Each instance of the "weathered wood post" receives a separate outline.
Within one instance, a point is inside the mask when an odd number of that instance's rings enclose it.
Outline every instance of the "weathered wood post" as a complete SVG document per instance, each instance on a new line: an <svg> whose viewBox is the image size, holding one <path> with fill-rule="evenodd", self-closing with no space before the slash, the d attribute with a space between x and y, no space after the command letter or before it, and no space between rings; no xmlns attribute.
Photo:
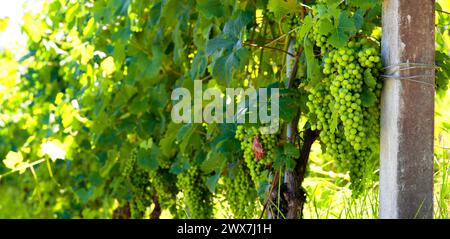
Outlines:
<svg viewBox="0 0 450 239"><path fill-rule="evenodd" d="M380 218L433 218L433 145L434 123L434 70L432 66L434 62L435 44L434 31L435 27L434 0L420 0L416 1L404 0L384 0L382 16L382 56L387 75L382 95L381 106L380 187Z"/></svg>

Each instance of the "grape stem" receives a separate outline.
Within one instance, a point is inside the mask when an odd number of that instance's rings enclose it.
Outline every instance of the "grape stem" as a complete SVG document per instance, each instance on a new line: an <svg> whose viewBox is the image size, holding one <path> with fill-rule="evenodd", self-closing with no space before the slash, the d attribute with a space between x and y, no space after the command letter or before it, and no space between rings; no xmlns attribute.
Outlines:
<svg viewBox="0 0 450 239"><path fill-rule="evenodd" d="M259 218L260 220L263 217L266 209L270 200L270 195L272 194L273 190L278 183L279 179L279 172L277 171L274 176L274 178L272 182L271 186L268 193L267 199L266 199L264 204L263 209Z"/></svg>
<svg viewBox="0 0 450 239"><path fill-rule="evenodd" d="M436 9L435 11L442 13L449 14L450 16L450 12L449 12L442 10Z"/></svg>

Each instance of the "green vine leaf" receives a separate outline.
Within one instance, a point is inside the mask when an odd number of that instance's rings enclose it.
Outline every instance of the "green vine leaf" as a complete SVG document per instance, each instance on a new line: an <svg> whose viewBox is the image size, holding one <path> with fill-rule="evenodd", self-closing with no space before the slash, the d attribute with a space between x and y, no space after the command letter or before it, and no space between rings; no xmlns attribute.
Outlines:
<svg viewBox="0 0 450 239"><path fill-rule="evenodd" d="M275 17L276 21L280 21L282 17L286 16L287 14L292 13L297 10L297 1L295 0L269 0L267 7L270 11L274 12Z"/></svg>
<svg viewBox="0 0 450 239"><path fill-rule="evenodd" d="M221 0L197 0L197 8L200 14L201 14L208 19L210 19L214 17L220 17L224 16L225 10L224 12L224 7Z"/></svg>
<svg viewBox="0 0 450 239"><path fill-rule="evenodd" d="M339 48L344 47L348 41L351 35L355 33L356 29L354 21L350 18L348 12L346 11L342 11L339 16L338 20L336 21L335 22L335 29L334 29L332 34L330 37L329 41L334 47Z"/></svg>

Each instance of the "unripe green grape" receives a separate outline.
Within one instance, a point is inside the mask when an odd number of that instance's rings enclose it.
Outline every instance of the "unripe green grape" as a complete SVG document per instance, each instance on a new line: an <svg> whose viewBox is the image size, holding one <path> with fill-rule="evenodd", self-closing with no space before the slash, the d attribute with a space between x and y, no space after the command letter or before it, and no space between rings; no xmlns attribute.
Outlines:
<svg viewBox="0 0 450 239"><path fill-rule="evenodd" d="M196 166L194 166L186 171L178 175L178 179L177 184L179 190L183 192L183 195L185 207L184 209L187 214L188 218L198 219L199 218L211 218L213 215L213 205L212 194L206 186L206 182L207 176L202 174L201 170Z"/></svg>
<svg viewBox="0 0 450 239"><path fill-rule="evenodd" d="M315 45L320 47L323 57L323 71L326 77L321 81L320 94L314 94L315 89L310 92L313 97L308 97L307 107L311 110L307 117L313 117L314 121L311 125L311 129L322 129L320 136L321 141L326 147L326 152L335 158L339 163L340 167L350 171L352 184L351 188L356 192L360 190L364 174L363 169L373 150L371 145L377 145L379 130L379 112L378 107L382 84L380 78L382 70L381 58L378 51L365 39L354 39L341 48L335 48L328 43L323 41L323 37L329 37L330 35L322 35L317 32L318 28L314 26L309 38L314 40ZM361 92L366 91L372 91L377 97L373 106L369 107L363 106ZM372 69L371 75L377 80L376 86L367 86L364 80L364 71ZM338 121L336 127L331 131L329 126L334 118L338 112ZM320 16L313 12L314 16L320 20ZM323 53L325 48L327 54ZM321 100L327 98L330 96L328 100Z"/></svg>

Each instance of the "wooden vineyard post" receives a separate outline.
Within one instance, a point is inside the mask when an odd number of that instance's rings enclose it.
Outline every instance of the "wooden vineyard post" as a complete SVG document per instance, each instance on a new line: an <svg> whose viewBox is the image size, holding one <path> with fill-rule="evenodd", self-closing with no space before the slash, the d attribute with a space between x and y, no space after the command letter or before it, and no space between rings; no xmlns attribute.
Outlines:
<svg viewBox="0 0 450 239"><path fill-rule="evenodd" d="M435 25L434 0L420 0L416 1L404 0L384 0L382 16L382 56L386 71L386 78L382 95L381 106L380 180L380 218L433 218L433 161L434 117L434 73L435 37L434 33Z"/></svg>

